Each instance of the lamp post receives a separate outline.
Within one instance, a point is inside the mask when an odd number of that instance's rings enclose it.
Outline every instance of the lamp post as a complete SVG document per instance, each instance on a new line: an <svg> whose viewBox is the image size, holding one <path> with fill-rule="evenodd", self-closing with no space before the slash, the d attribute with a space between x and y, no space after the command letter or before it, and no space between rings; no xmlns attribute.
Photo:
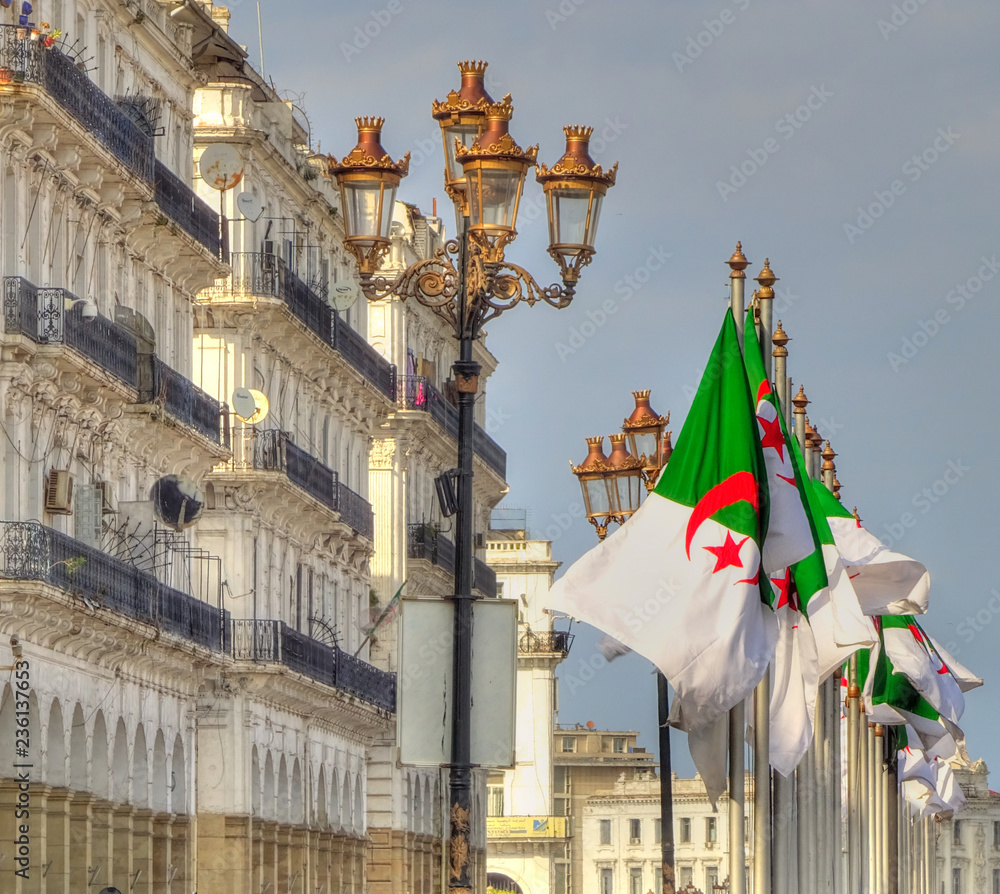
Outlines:
<svg viewBox="0 0 1000 894"><path fill-rule="evenodd" d="M481 365L473 360L473 346L484 324L522 301L531 306L540 300L560 309L571 303L582 267L591 262L602 199L616 179L617 163L607 171L593 161L587 150L591 127L566 126L566 152L551 168L536 166L536 177L545 192L550 236L549 252L560 268L562 284L541 287L527 270L505 260L505 249L515 238L518 207L528 168L536 162L537 146L522 149L508 132L513 110L510 95L495 103L484 88L485 61L460 62L461 88L433 105L432 114L441 127L445 158L445 187L455 206L459 235L431 258L415 263L391 281L377 272L389 249L393 202L400 179L407 174L409 154L395 163L380 144L382 118L357 118L358 144L345 158L329 160L329 169L339 185L345 230L345 246L357 260L361 288L370 301L394 295L418 300L451 326L459 343L459 358L453 365L459 411L452 734L451 738L448 883L451 892L471 891L470 842L472 824L471 761L471 639L473 548L473 411Z"/></svg>
<svg viewBox="0 0 1000 894"><path fill-rule="evenodd" d="M571 467L581 486L587 518L594 525L601 542L605 539L609 525L613 522L623 525L639 508L644 483L646 493L652 491L672 452L671 432L666 431L670 416L660 417L649 407L650 390L634 391L635 409L623 423L622 433L609 436L612 446L612 455L605 457L602 449L603 437L587 437L588 455L580 465ZM667 678L657 669L658 741L660 755L661 851L662 893L675 893L671 751L668 721L669 707Z"/></svg>

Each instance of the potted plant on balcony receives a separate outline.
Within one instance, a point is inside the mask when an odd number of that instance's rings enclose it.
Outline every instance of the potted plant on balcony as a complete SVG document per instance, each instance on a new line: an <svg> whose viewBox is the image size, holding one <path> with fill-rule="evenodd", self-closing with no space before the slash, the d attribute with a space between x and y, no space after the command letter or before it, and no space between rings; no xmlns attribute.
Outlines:
<svg viewBox="0 0 1000 894"><path fill-rule="evenodd" d="M13 79L13 70L7 67L0 67L0 84L10 83Z"/></svg>

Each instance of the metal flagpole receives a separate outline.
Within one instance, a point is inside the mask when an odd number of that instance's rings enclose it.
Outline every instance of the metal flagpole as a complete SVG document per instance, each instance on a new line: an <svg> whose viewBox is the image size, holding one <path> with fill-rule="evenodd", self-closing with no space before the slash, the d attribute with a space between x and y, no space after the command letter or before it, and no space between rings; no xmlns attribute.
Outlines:
<svg viewBox="0 0 1000 894"><path fill-rule="evenodd" d="M874 869L874 877L872 887L874 894L884 894L884 834L885 828L884 811L883 727L877 723L873 729L872 746L872 766L873 796L872 801L874 808L872 822L874 829L873 865Z"/></svg>
<svg viewBox="0 0 1000 894"><path fill-rule="evenodd" d="M731 710L729 720L729 817L729 894L746 894L744 817L745 813L745 763L744 748L745 726L745 706L741 703ZM730 299L741 349L743 345L744 301L746 276L744 272L749 263L741 249L741 243L737 241L736 250L727 262L730 269Z"/></svg>
<svg viewBox="0 0 1000 894"><path fill-rule="evenodd" d="M898 754L895 728L887 727L885 741L887 776L886 805L886 832L888 848L886 861L887 875L886 894L900 894L899 877L900 854L899 811Z"/></svg>

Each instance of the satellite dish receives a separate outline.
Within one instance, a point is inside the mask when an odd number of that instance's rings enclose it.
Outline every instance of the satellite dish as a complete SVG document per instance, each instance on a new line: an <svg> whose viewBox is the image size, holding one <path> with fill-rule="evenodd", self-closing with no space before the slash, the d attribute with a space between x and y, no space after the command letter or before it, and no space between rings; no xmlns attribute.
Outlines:
<svg viewBox="0 0 1000 894"><path fill-rule="evenodd" d="M334 284L330 290L330 299L334 309L340 312L345 311L353 305L361 293L360 285L352 279L345 282Z"/></svg>
<svg viewBox="0 0 1000 894"><path fill-rule="evenodd" d="M106 887L101 890L100 894L121 894L121 892L118 888L114 887Z"/></svg>
<svg viewBox="0 0 1000 894"><path fill-rule="evenodd" d="M248 424L255 424L263 421L269 411L269 403L267 397L258 390L241 387L234 390L232 401L233 410L239 419Z"/></svg>
<svg viewBox="0 0 1000 894"><path fill-rule="evenodd" d="M245 218L254 222L259 219L263 212L264 208L263 204L260 199L248 192L243 191L236 198L236 204L238 209Z"/></svg>
<svg viewBox="0 0 1000 894"><path fill-rule="evenodd" d="M201 177L206 184L215 189L222 191L230 189L237 185L242 179L244 170L244 162L238 150L229 144L214 143L207 147L201 155L199 163Z"/></svg>
<svg viewBox="0 0 1000 894"><path fill-rule="evenodd" d="M155 482L150 491L150 498L153 504L153 511L159 521L176 531L180 531L194 524L201 517L205 501L204 495L198 486L189 480L171 474L162 477Z"/></svg>

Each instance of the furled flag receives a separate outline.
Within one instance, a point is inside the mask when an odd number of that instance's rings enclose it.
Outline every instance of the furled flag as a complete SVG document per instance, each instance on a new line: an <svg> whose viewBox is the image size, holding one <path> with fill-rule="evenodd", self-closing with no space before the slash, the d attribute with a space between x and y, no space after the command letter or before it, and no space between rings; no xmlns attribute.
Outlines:
<svg viewBox="0 0 1000 894"><path fill-rule="evenodd" d="M841 560L846 567L857 597L866 615L897 614L921 614L927 611L930 577L925 566L919 562L889 549L863 526L857 517L846 509L821 482L814 481L813 485L833 535Z"/></svg>
<svg viewBox="0 0 1000 894"><path fill-rule="evenodd" d="M652 661L665 674L676 691L670 722L688 732L719 717L745 698L764 675L773 653L776 631L773 611L762 602L759 581L761 544L767 521L765 474L755 419L732 312L728 312L670 461L654 489L629 521L575 563L549 592L549 604L599 628Z"/></svg>
<svg viewBox="0 0 1000 894"><path fill-rule="evenodd" d="M901 794L911 813L923 817L939 814L950 814L964 807L965 799L961 789L957 784L949 761L938 758L929 758L919 747L907 745L907 736L903 730L897 760Z"/></svg>

